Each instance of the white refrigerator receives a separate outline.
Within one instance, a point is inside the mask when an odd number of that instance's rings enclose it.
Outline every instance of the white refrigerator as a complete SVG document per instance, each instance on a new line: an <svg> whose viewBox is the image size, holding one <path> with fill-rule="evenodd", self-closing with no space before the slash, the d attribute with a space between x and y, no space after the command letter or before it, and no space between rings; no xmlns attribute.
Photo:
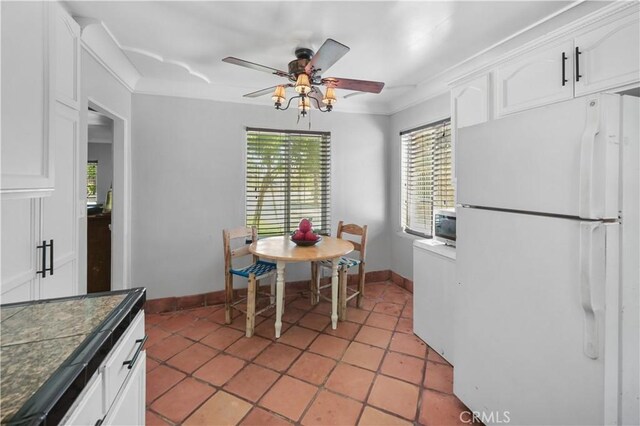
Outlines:
<svg viewBox="0 0 640 426"><path fill-rule="evenodd" d="M638 132L639 98L599 93L535 109L459 130L456 138L457 183L457 266L458 292L454 393L487 424L509 423L520 425L573 425L638 424L639 302L638 288L639 266L638 242L639 142Z"/></svg>

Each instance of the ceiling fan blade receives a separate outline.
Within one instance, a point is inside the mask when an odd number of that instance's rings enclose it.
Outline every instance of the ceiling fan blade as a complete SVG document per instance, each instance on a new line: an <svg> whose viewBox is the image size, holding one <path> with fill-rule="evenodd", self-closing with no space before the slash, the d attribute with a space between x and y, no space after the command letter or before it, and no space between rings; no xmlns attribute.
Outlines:
<svg viewBox="0 0 640 426"><path fill-rule="evenodd" d="M245 67L247 68L265 72L276 75L284 77L289 77L289 73L284 71L262 65L240 59L233 57L226 57L221 61L228 63Z"/></svg>
<svg viewBox="0 0 640 426"><path fill-rule="evenodd" d="M243 97L252 98L259 97L268 94L273 93L278 86L274 86L267 88L263 89L243 95ZM286 87L291 87L294 85L290 84L287 84L282 86Z"/></svg>
<svg viewBox="0 0 640 426"><path fill-rule="evenodd" d="M373 93L380 93L384 86L383 82L370 81L339 78L334 77L322 78L322 84L326 86L342 89L350 90Z"/></svg>
<svg viewBox="0 0 640 426"><path fill-rule="evenodd" d="M347 53L350 49L349 47L329 38L323 44L317 52L312 57L310 62L306 65L305 70L308 74L315 72L320 74L328 69Z"/></svg>
<svg viewBox="0 0 640 426"><path fill-rule="evenodd" d="M317 109L319 109L323 104L322 99L323 101L323 95L321 91L318 87L314 86L311 92L307 95L311 98L313 98L318 101L310 101L311 105Z"/></svg>
<svg viewBox="0 0 640 426"><path fill-rule="evenodd" d="M417 87L417 85L413 84L415 85L403 85L387 87L385 88L385 92L392 91L392 90L409 89L413 88L413 89ZM366 94L366 92L352 92L354 93L349 93L343 96L344 100L355 96Z"/></svg>

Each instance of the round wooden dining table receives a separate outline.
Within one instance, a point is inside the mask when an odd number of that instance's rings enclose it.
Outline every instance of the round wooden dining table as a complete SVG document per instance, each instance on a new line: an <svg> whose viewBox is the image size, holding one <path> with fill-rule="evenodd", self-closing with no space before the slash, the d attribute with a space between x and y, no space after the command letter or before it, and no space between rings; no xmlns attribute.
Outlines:
<svg viewBox="0 0 640 426"><path fill-rule="evenodd" d="M279 339L282 326L282 312L284 296L285 266L286 262L308 262L328 260L332 261L331 287L332 293L332 311L331 316L332 328L336 330L338 317L337 310L338 284L338 265L340 257L354 250L353 244L347 240L322 235L322 240L313 246L306 247L298 246L290 240L290 236L278 236L261 239L251 244L249 250L253 254L261 258L277 261L276 288L276 304L275 337Z"/></svg>

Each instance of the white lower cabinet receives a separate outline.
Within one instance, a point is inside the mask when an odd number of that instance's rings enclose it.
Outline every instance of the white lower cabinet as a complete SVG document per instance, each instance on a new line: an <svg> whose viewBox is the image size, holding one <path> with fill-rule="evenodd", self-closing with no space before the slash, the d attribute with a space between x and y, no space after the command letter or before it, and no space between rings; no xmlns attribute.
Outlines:
<svg viewBox="0 0 640 426"><path fill-rule="evenodd" d="M140 311L120 339L117 345L111 350L103 364L98 368L90 382L70 409L60 424L83 425L145 425L146 387L146 351L141 349L144 342L144 311Z"/></svg>
<svg viewBox="0 0 640 426"><path fill-rule="evenodd" d="M134 367L128 377L114 403L104 419L103 425L141 425L145 424L145 392L146 378L145 374L146 358L146 351L142 351Z"/></svg>
<svg viewBox="0 0 640 426"><path fill-rule="evenodd" d="M103 382L101 374L95 374L83 393L72 412L64 423L68 425L95 425L104 417L103 396Z"/></svg>
<svg viewBox="0 0 640 426"><path fill-rule="evenodd" d="M446 359L450 363L454 365L455 298L456 286L456 252L454 248L432 240L415 240L413 250L414 280L414 333Z"/></svg>

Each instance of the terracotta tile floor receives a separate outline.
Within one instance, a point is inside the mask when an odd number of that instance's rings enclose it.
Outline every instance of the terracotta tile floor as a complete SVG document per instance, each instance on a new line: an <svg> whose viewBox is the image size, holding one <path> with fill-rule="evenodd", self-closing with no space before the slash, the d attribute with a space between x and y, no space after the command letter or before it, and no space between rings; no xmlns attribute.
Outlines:
<svg viewBox="0 0 640 426"><path fill-rule="evenodd" d="M348 308L348 321L339 323L337 330L332 330L330 324L330 305L325 302L313 307L303 295L287 295L282 337L276 342L273 336L274 319L273 310L258 318L255 337L244 338L242 318L237 318L229 326L224 325L224 307L216 306L182 311L175 313L147 315L147 332L150 337L147 345L147 420L148 424L249 425L293 424L312 425L440 425L463 424L458 415L467 408L452 393L453 368L412 333L412 295L390 282L366 284L369 292L364 304L365 309Z"/></svg>

